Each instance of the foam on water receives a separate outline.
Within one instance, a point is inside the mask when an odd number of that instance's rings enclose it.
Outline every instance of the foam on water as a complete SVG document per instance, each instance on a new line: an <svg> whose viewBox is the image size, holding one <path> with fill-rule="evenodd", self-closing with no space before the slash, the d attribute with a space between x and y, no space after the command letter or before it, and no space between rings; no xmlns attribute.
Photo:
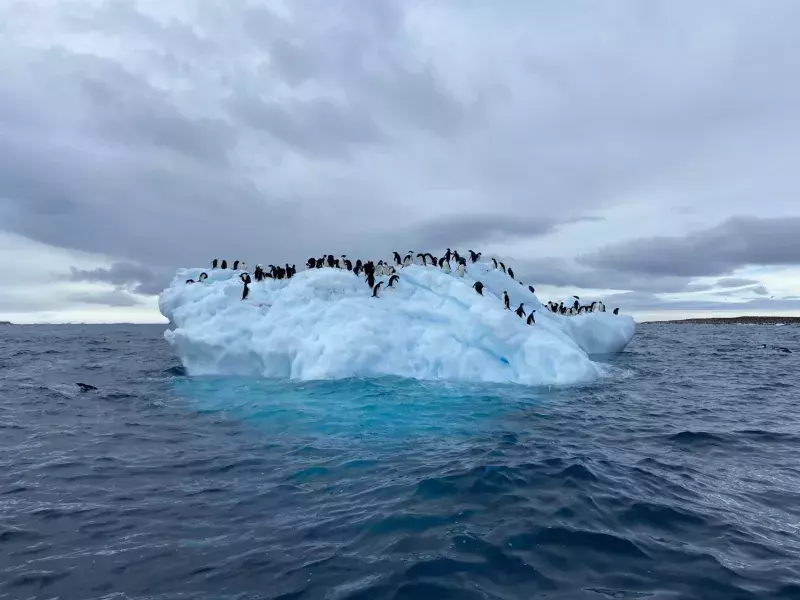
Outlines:
<svg viewBox="0 0 800 600"><path fill-rule="evenodd" d="M421 379L448 379L479 382L505 382L531 385L582 383L602 375L605 366L591 360L589 354L620 352L636 332L632 317L600 313L566 317L549 312L527 287L483 263L469 265L465 278L436 269L417 265L402 268L397 288L385 288L377 299L362 278L349 271L330 268L302 271L290 279L252 282L248 299L241 301L243 285L236 270L212 270L204 283L186 284L188 278L197 280L203 269L181 269L159 299L160 310L173 326L164 334L191 375L249 375L302 380L393 375ZM534 327L503 307L502 291L508 291L513 309L522 301L526 310L536 309ZM482 297L471 288L477 279L485 285Z"/></svg>

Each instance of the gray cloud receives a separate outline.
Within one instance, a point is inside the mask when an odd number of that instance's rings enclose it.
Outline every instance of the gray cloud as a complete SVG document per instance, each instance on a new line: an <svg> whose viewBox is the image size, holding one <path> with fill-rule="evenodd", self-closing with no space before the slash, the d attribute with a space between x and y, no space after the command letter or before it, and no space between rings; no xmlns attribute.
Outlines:
<svg viewBox="0 0 800 600"><path fill-rule="evenodd" d="M393 250L517 245L520 276L534 284L676 293L739 288L758 295L759 281L725 277L744 265L798 265L800 248L792 233L800 223L793 195L800 185L800 83L800 39L795 32L800 6L791 0L774 0L768 12L756 3L709 2L697 7L668 2L642 11L637 3L593 4L578 12L555 12L530 3L511 3L501 14L474 3L384 0L380 2L296 0L279 9L258 0L216 3L176 0L153 10L133 0L100 3L56 3L43 13L22 2L5 3L0 15L0 229L58 248L93 253L117 262L108 270L73 272L75 278L114 285L121 293L153 293L177 265L207 264L214 255L256 262L298 262L323 252L386 256ZM721 277L714 285L692 282L699 276ZM596 240L621 240L598 250ZM679 41L672 34L677 23L683 33Z"/></svg>
<svg viewBox="0 0 800 600"><path fill-rule="evenodd" d="M717 226L680 237L656 237L625 242L605 247L583 258L587 264L600 268L608 268L632 273L690 277L697 276L721 275L749 265L800 265L800 217L767 218L747 217L734 217Z"/></svg>
<svg viewBox="0 0 800 600"><path fill-rule="evenodd" d="M795 298L784 298L772 300L764 298L721 302L717 301L695 300L667 300L656 295L646 293L628 292L629 293L616 294L605 296L603 300L609 310L612 307L620 307L620 312L653 311L734 311L745 315L749 311L800 311L800 300Z"/></svg>
<svg viewBox="0 0 800 600"><path fill-rule="evenodd" d="M78 282L107 283L119 288L115 297L120 298L131 297L124 290L143 295L151 295L160 293L171 280L173 274L164 270L152 270L144 266L122 262L115 262L108 268L100 268L89 270L83 270L72 268L68 280ZM114 294L109 293L109 298Z"/></svg>
<svg viewBox="0 0 800 600"><path fill-rule="evenodd" d="M132 307L141 304L141 300L134 296L122 290L112 290L105 292L77 293L71 293L65 297L66 301L73 303L96 304L117 307Z"/></svg>

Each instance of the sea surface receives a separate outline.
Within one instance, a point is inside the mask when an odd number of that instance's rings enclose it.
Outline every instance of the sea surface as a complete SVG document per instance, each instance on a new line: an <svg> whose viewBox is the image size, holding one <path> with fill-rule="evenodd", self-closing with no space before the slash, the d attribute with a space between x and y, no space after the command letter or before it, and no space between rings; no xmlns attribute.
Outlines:
<svg viewBox="0 0 800 600"><path fill-rule="evenodd" d="M602 359L614 366L609 377L590 385L550 389L410 381L399 379L299 382L187 377L156 326L19 326L0 328L0 599L367 599L694 598L701 599L800 598L800 327L792 326L643 325L624 354ZM95 385L99 390L80 393L76 381ZM777 353L775 345L793 349L793 354Z"/></svg>

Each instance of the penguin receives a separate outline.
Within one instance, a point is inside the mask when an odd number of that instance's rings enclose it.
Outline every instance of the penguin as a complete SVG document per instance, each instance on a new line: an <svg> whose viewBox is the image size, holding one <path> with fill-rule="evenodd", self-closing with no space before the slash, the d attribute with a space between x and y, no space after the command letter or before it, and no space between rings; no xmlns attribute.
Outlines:
<svg viewBox="0 0 800 600"><path fill-rule="evenodd" d="M247 273L243 273L240 275L240 279L246 284L250 284L252 281L249 274Z"/></svg>
<svg viewBox="0 0 800 600"><path fill-rule="evenodd" d="M348 259L346 260L345 261L345 266L348 271L352 271L353 270L353 266L352 262Z"/></svg>
<svg viewBox="0 0 800 600"><path fill-rule="evenodd" d="M445 260L445 258L441 258L440 265L442 269L445 273L451 273L451 268L449 260Z"/></svg>
<svg viewBox="0 0 800 600"><path fill-rule="evenodd" d="M306 264L306 268L311 269L315 268L316 264L316 260L312 257L307 260Z"/></svg>
<svg viewBox="0 0 800 600"><path fill-rule="evenodd" d="M479 295L483 295L482 291L484 286L480 281L476 281L472 286L476 291Z"/></svg>
<svg viewBox="0 0 800 600"><path fill-rule="evenodd" d="M481 255L481 253L476 253L472 250L469 250L470 258L471 262L474 263L478 262L479 259Z"/></svg>
<svg viewBox="0 0 800 600"><path fill-rule="evenodd" d="M491 259L493 267L492 265L493 270L498 268L498 263L496 259L494 258Z"/></svg>
<svg viewBox="0 0 800 600"><path fill-rule="evenodd" d="M375 285L375 279L374 274L370 272L371 273L367 273L367 276L366 281L372 289Z"/></svg>
<svg viewBox="0 0 800 600"><path fill-rule="evenodd" d="M776 350L783 353L792 353L792 351L787 348L783 347L775 347Z"/></svg>
<svg viewBox="0 0 800 600"><path fill-rule="evenodd" d="M212 262L212 269L216 269L218 266L218 262L219 262L217 258L214 258Z"/></svg>
<svg viewBox="0 0 800 600"><path fill-rule="evenodd" d="M521 318L526 315L526 314L523 308L524 304L525 303L520 303L519 307L516 309L515 313Z"/></svg>
<svg viewBox="0 0 800 600"><path fill-rule="evenodd" d="M576 311L577 311L580 305L579 300L575 300L573 303L573 307L572 308Z"/></svg>
<svg viewBox="0 0 800 600"><path fill-rule="evenodd" d="M403 261L402 266L405 267L411 266L413 263L413 255L411 254L407 254Z"/></svg>
<svg viewBox="0 0 800 600"><path fill-rule="evenodd" d="M323 268L323 267L325 263L324 259L320 258L321 259L317 259L315 265L316 268L319 269Z"/></svg>
<svg viewBox="0 0 800 600"><path fill-rule="evenodd" d="M335 260L333 256L333 255L328 254L326 258L326 263L328 267L333 268L335 265Z"/></svg>
<svg viewBox="0 0 800 600"><path fill-rule="evenodd" d="M83 383L76 383L76 384L80 389L81 392L86 392L91 391L99 389L98 388L92 385Z"/></svg>
<svg viewBox="0 0 800 600"><path fill-rule="evenodd" d="M187 279L185 283L187 284L191 284L195 283L193 279Z"/></svg>
<svg viewBox="0 0 800 600"><path fill-rule="evenodd" d="M242 300L244 300L248 297L249 293L249 288L247 282L244 282L243 294L242 295Z"/></svg>
<svg viewBox="0 0 800 600"><path fill-rule="evenodd" d="M235 260L233 264L232 270L238 270L239 268L239 260Z"/></svg>
<svg viewBox="0 0 800 600"><path fill-rule="evenodd" d="M506 291L503 292L504 307L505 309L510 310L510 299Z"/></svg>
<svg viewBox="0 0 800 600"><path fill-rule="evenodd" d="M458 263L459 263L461 258L458 252L457 251L453 251L452 254L453 259Z"/></svg>
<svg viewBox="0 0 800 600"><path fill-rule="evenodd" d="M203 282L208 278L208 274L206 272L202 272L199 277L199 281L202 282Z"/></svg>
<svg viewBox="0 0 800 600"><path fill-rule="evenodd" d="M614 316L619 314L619 308L615 308L613 311Z"/></svg>
<svg viewBox="0 0 800 600"><path fill-rule="evenodd" d="M532 310L532 311L528 316L526 321L527 325L533 325L535 324L535 320L534 315L535 310Z"/></svg>
<svg viewBox="0 0 800 600"><path fill-rule="evenodd" d="M399 281L399 276L397 275L392 275L389 280L388 285L389 288L394 287L394 284Z"/></svg>
<svg viewBox="0 0 800 600"><path fill-rule="evenodd" d="M228 268L226 260L222 260L221 265L221 269L226 269Z"/></svg>
<svg viewBox="0 0 800 600"><path fill-rule="evenodd" d="M606 312L606 309L604 304L601 300L599 303L599 308L600 312Z"/></svg>
<svg viewBox="0 0 800 600"><path fill-rule="evenodd" d="M535 293L535 290L533 286L529 285L528 288L529 290L532 294Z"/></svg>
<svg viewBox="0 0 800 600"><path fill-rule="evenodd" d="M447 248L445 254L444 253L444 258L448 263L451 257L451 249L449 248Z"/></svg>
<svg viewBox="0 0 800 600"><path fill-rule="evenodd" d="M422 265L425 266L427 266L427 261L426 256L422 253L418 253L416 256L416 258L420 260Z"/></svg>
<svg viewBox="0 0 800 600"><path fill-rule="evenodd" d="M464 277L466 270L466 265L462 263L460 263L457 269L457 273L459 277Z"/></svg>
<svg viewBox="0 0 800 600"><path fill-rule="evenodd" d="M428 256L429 263L433 266L437 266L437 261L436 257L432 254L430 253L426 253L427 258Z"/></svg>
<svg viewBox="0 0 800 600"><path fill-rule="evenodd" d="M247 270L247 266L245 262L243 260L240 265L240 268L245 271Z"/></svg>
<svg viewBox="0 0 800 600"><path fill-rule="evenodd" d="M398 266L402 264L402 259L398 252L394 251L393 254L394 260L396 265L398 265Z"/></svg>
<svg viewBox="0 0 800 600"><path fill-rule="evenodd" d="M509 267L507 270L507 274L513 279L514 279L514 275L513 270Z"/></svg>
<svg viewBox="0 0 800 600"><path fill-rule="evenodd" d="M506 268L503 262L499 262L499 266L501 271L504 273L506 273Z"/></svg>
<svg viewBox="0 0 800 600"><path fill-rule="evenodd" d="M378 282L373 288L373 292L372 297L379 297L379 293L383 282Z"/></svg>

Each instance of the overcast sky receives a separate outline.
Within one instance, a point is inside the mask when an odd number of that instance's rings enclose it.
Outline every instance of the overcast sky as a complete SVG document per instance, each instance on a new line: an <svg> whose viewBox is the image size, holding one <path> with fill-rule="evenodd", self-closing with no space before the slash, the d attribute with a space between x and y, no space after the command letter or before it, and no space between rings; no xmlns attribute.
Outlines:
<svg viewBox="0 0 800 600"><path fill-rule="evenodd" d="M412 248L440 253L447 245L507 257L524 282L534 284L543 300L568 292L600 297L641 319L702 314L800 314L800 3L796 0L531 1L301 0L168 0L2 0L0 18L0 319L16 321L160 321L155 296L180 266L203 266L216 256L266 263L298 263L325 252L379 258Z"/></svg>

